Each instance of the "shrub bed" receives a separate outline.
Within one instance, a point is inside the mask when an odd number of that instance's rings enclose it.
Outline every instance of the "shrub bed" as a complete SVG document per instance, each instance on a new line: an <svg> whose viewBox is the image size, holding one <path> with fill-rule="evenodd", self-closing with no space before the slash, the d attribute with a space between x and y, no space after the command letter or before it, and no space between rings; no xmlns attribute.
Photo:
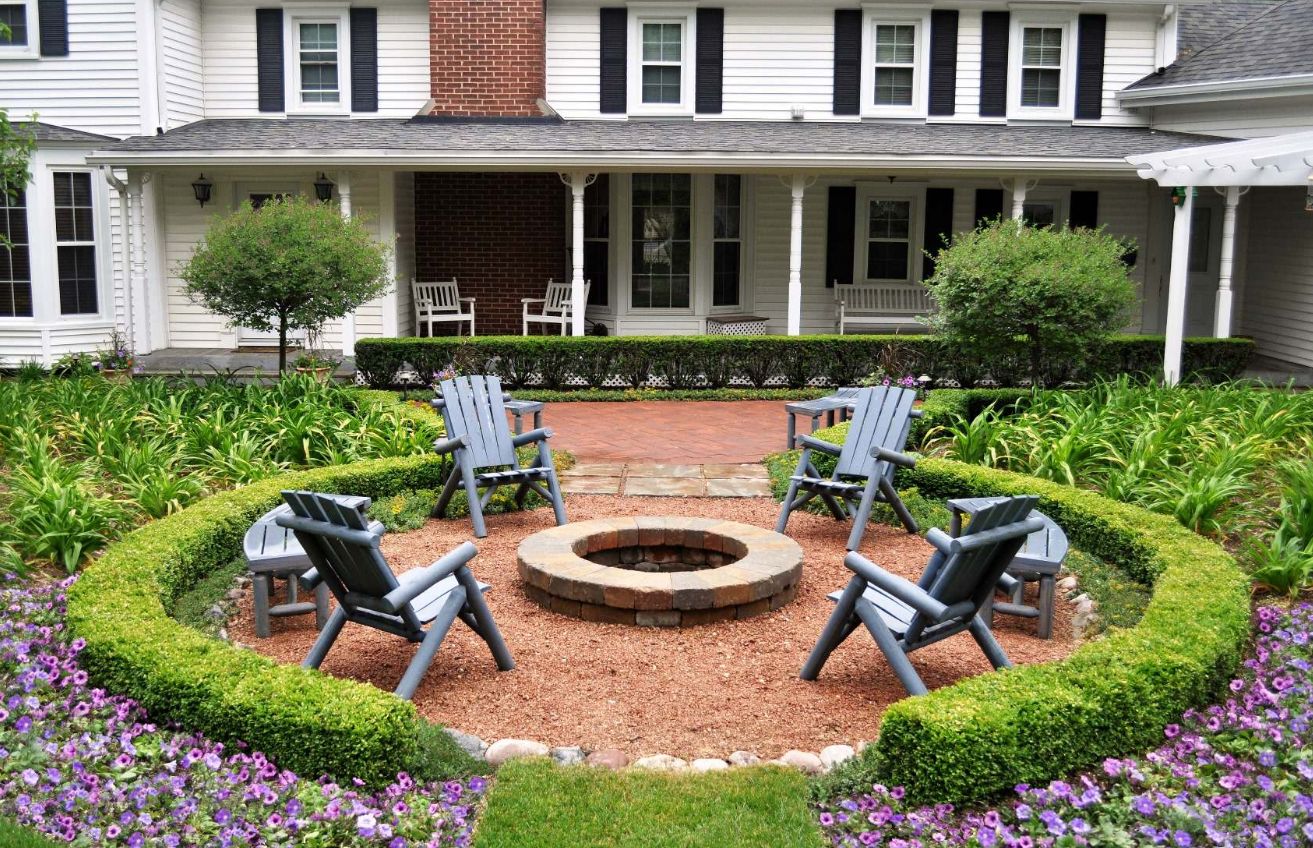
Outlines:
<svg viewBox="0 0 1313 848"><path fill-rule="evenodd" d="M408 489L435 488L442 482L443 462L435 456L382 459L292 473L212 496L177 514L139 528L107 549L68 593L69 628L87 644L79 660L100 687L135 698L156 718L167 718L221 742L245 741L296 772L359 777L377 782L423 765L421 747L437 745L443 771L454 773L473 769L475 764L425 730L412 705L374 687L275 662L252 651L242 650L181 625L167 614L178 596L233 557L249 524L280 501L280 491L287 488L345 492L377 498Z"/></svg>
<svg viewBox="0 0 1313 848"><path fill-rule="evenodd" d="M638 388L656 384L679 390L703 387L717 389L732 385L805 387L810 384L848 385L879 369L892 376L928 374L936 379L970 387L987 378L1000 385L1014 385L1028 378L1030 363L1004 357L986 362L961 354L934 335L807 336L529 337L459 337L362 339L356 346L356 367L372 386L389 387L408 365L426 382L432 374L453 366L461 373L495 373L509 386L533 385L550 390L570 386L601 388L608 382ZM1076 361L1066 358L1045 364L1046 382L1085 381L1121 373L1153 373L1161 369L1163 337L1122 335ZM1252 339L1186 339L1183 352L1182 373L1209 380L1239 377L1253 353Z"/></svg>
<svg viewBox="0 0 1313 848"><path fill-rule="evenodd" d="M873 782L903 785L915 801L954 802L991 797L1019 783L1032 783L1066 775L1099 759L1144 749L1157 739L1162 727L1187 708L1203 703L1237 666L1246 637L1249 617L1248 580L1230 554L1169 518L1074 488L1005 471L928 458L900 474L899 483L930 499L1036 493L1040 508L1064 528L1074 546L1116 566L1134 579L1154 585L1153 596L1139 624L1084 645L1066 660L973 677L923 696L897 702L884 715L878 740L850 765L826 779L830 790L861 791ZM843 442L846 424L816 434L827 441Z"/></svg>

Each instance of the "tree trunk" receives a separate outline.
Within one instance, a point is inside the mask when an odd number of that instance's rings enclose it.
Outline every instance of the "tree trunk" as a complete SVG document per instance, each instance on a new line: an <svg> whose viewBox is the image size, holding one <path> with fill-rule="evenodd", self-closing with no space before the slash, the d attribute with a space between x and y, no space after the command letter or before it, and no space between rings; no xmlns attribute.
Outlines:
<svg viewBox="0 0 1313 848"><path fill-rule="evenodd" d="M1039 388L1043 387L1041 376L1043 359L1043 350L1038 329L1034 328L1027 332L1032 387Z"/></svg>
<svg viewBox="0 0 1313 848"><path fill-rule="evenodd" d="M286 371L287 349L288 320L286 313L279 313L279 372L280 376Z"/></svg>

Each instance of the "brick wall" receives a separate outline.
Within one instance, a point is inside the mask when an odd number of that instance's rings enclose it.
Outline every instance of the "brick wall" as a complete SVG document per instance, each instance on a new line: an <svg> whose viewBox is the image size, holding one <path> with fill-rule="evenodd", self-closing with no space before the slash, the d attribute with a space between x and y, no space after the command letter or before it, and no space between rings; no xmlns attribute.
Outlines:
<svg viewBox="0 0 1313 848"><path fill-rule="evenodd" d="M436 103L431 114L450 116L531 116L543 114L535 101L545 96L545 0L430 0L430 29L431 95Z"/></svg>
<svg viewBox="0 0 1313 848"><path fill-rule="evenodd" d="M415 258L417 279L435 280L457 278L462 297L475 297L477 335L521 333L521 297L542 297L549 277L558 281L569 279L565 226L566 192L556 174L480 173L417 173L415 177Z"/></svg>

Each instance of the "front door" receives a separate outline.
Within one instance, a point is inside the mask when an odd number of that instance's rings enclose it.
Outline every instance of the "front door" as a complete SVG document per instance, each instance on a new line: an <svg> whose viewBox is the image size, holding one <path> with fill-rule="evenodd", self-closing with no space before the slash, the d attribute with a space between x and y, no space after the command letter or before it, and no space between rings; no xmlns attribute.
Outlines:
<svg viewBox="0 0 1313 848"><path fill-rule="evenodd" d="M281 199L299 194L295 186L280 186L278 187L248 187L240 188L236 196L241 200L248 200L257 210L270 200ZM277 347L279 343L277 330L267 331L238 326L236 334L238 347ZM304 339L304 331L297 330L289 332L288 345L293 346L300 345Z"/></svg>

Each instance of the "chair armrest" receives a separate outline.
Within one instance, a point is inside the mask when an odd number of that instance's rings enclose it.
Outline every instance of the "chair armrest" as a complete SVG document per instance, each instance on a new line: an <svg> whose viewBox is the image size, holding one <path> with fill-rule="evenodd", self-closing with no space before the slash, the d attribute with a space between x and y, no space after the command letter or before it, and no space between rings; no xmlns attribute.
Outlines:
<svg viewBox="0 0 1313 848"><path fill-rule="evenodd" d="M1004 526L981 532L957 537L953 537L938 528L933 528L926 533L926 540L943 553L947 555L971 550L989 544L994 544L1011 535L1011 525ZM1037 517L1029 517L1020 522L1024 531L1024 536L1044 528L1043 520Z"/></svg>
<svg viewBox="0 0 1313 848"><path fill-rule="evenodd" d="M513 436L512 441L513 446L518 448L525 445L540 441L544 441L553 435L553 431L549 428L538 428L522 434Z"/></svg>
<svg viewBox="0 0 1313 848"><path fill-rule="evenodd" d="M443 579L464 566L477 555L477 548L469 541L462 543L400 586L387 593L382 600L392 613L399 613L408 604Z"/></svg>
<svg viewBox="0 0 1313 848"><path fill-rule="evenodd" d="M873 458L906 468L914 468L916 463L916 458L909 455L897 452L881 447L874 447L870 453Z"/></svg>
<svg viewBox="0 0 1313 848"><path fill-rule="evenodd" d="M915 408L909 411L909 417L916 419L922 418L924 414L923 410Z"/></svg>
<svg viewBox="0 0 1313 848"><path fill-rule="evenodd" d="M462 435L452 439L439 439L434 442L434 449L436 453L441 454L449 453L466 446L466 437Z"/></svg>
<svg viewBox="0 0 1313 848"><path fill-rule="evenodd" d="M997 583L997 587L1010 595L1016 588L1019 582L1016 578L1006 574L1001 575Z"/></svg>
<svg viewBox="0 0 1313 848"><path fill-rule="evenodd" d="M462 297L458 299L462 302L471 303L475 302L476 298L472 297Z"/></svg>
<svg viewBox="0 0 1313 848"><path fill-rule="evenodd" d="M803 446L824 452L836 456L842 453L842 447L809 435L799 435L798 440Z"/></svg>
<svg viewBox="0 0 1313 848"><path fill-rule="evenodd" d="M538 303L545 303L546 298L522 298L521 301L523 304Z"/></svg>
<svg viewBox="0 0 1313 848"><path fill-rule="evenodd" d="M884 591L922 613L936 620L941 620L949 610L947 606L937 600L915 584L876 565L861 555L851 551L845 557L844 562L845 566L872 585Z"/></svg>
<svg viewBox="0 0 1313 848"><path fill-rule="evenodd" d="M300 575L298 579L299 583L304 590L314 590L323 580L322 576L318 572L317 568L311 568Z"/></svg>

